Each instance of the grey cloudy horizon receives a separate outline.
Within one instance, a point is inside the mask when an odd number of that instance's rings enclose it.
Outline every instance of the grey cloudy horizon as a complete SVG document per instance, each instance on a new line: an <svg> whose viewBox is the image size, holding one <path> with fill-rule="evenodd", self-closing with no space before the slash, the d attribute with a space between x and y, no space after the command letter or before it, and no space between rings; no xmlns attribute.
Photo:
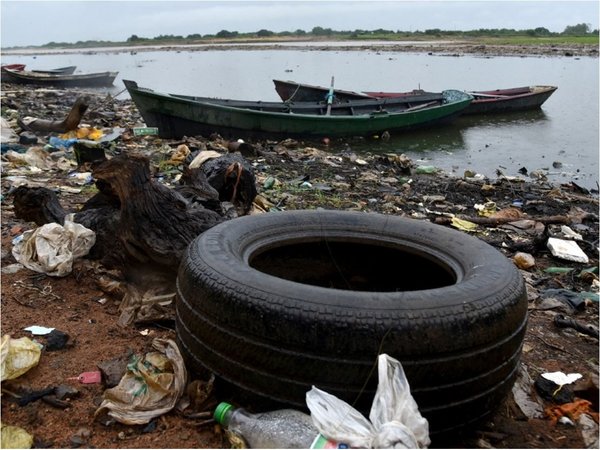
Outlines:
<svg viewBox="0 0 600 450"><path fill-rule="evenodd" d="M318 26L335 30L364 30L387 29L395 31L413 31L439 28L443 30L470 30L484 28L528 29L542 27L554 32L562 32L567 26L586 23L593 29L598 29L599 1L516 1L512 0L428 1L302 1L298 0L276 1L199 1L58 1L0 0L1 39L1 47L45 45L50 42L105 41L124 41L132 35L149 38L165 35L215 34L221 30L236 31L243 33L265 29L275 32L302 30L309 31Z"/></svg>

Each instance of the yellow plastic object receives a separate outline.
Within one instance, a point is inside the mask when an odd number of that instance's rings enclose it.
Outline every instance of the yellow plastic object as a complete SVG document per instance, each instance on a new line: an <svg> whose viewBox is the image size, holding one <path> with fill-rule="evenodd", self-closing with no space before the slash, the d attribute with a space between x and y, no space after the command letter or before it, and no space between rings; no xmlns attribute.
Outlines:
<svg viewBox="0 0 600 450"><path fill-rule="evenodd" d="M33 443L33 436L23 429L19 427L4 425L2 424L0 428L1 442L1 448L6 449L30 449Z"/></svg>
<svg viewBox="0 0 600 450"><path fill-rule="evenodd" d="M37 365L39 361L41 353L41 345L33 341L27 337L23 337L18 339L12 339L9 334L2 336L2 341L0 347L0 359L1 363L0 372L0 381L8 380L16 378L25 373L33 367Z"/></svg>

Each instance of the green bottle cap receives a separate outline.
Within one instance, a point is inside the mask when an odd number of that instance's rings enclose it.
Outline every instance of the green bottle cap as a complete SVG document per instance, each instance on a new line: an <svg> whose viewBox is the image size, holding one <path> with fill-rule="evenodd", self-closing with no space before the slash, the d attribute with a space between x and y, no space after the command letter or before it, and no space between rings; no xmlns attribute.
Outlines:
<svg viewBox="0 0 600 450"><path fill-rule="evenodd" d="M230 404L226 402L221 402L216 408L213 416L217 423L222 424L224 419L227 412L233 408L233 405Z"/></svg>

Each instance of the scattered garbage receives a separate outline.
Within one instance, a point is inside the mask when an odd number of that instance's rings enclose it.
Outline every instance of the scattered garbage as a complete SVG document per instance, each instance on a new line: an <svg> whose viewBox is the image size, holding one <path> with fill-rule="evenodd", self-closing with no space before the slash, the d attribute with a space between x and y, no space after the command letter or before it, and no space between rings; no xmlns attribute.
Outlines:
<svg viewBox="0 0 600 450"><path fill-rule="evenodd" d="M547 245L553 256L567 260L582 263L588 263L590 258L586 255L576 242L554 238L549 238Z"/></svg>
<svg viewBox="0 0 600 450"><path fill-rule="evenodd" d="M117 386L104 391L104 399L94 415L98 416L105 412L119 422L130 425L145 424L157 417L173 409L183 392L186 384L187 374L183 359L176 344L173 340L155 338L151 345L158 351L147 353L144 357L138 356L134 357L128 366L127 371Z"/></svg>
<svg viewBox="0 0 600 450"><path fill-rule="evenodd" d="M573 390L568 386L583 376L578 373L572 373L566 374L557 370L557 372L542 373L536 380L534 385L539 394L545 399L561 405L572 402L574 398Z"/></svg>
<svg viewBox="0 0 600 450"><path fill-rule="evenodd" d="M591 413L591 402L583 399L579 399L572 402L556 405L550 405L545 410L545 415L554 423L558 422L561 418L566 417L570 420L573 426L575 421L577 421L582 414Z"/></svg>
<svg viewBox="0 0 600 450"><path fill-rule="evenodd" d="M15 379L25 373L38 364L40 358L42 345L26 337L15 339L6 334L2 338L0 349L0 381Z"/></svg>
<svg viewBox="0 0 600 450"><path fill-rule="evenodd" d="M555 372L545 373L541 374L542 377L555 383L560 386L571 384L581 378L582 378L582 375L578 373L572 373L566 374L562 372L559 371Z"/></svg>
<svg viewBox="0 0 600 450"><path fill-rule="evenodd" d="M229 438L235 448L241 448L235 445L236 441L240 441L244 444L242 448L257 448L269 449L300 448L304 449L321 447L311 447L319 433L309 415L293 409L284 409L254 414L243 408L236 408L227 402L222 402L215 408L214 419L227 430Z"/></svg>
<svg viewBox="0 0 600 450"><path fill-rule="evenodd" d="M347 443L350 447L367 448L427 448L430 443L428 421L421 416L418 406L410 392L410 387L400 362L386 354L380 354L378 358L378 385L369 416L370 421L346 402L313 386L307 394L306 398L314 423L322 435L329 440Z"/></svg>
<svg viewBox="0 0 600 450"><path fill-rule="evenodd" d="M600 437L598 424L587 412L580 415L578 421L578 427L581 431L581 435L584 442L585 448L599 448L599 441Z"/></svg>
<svg viewBox="0 0 600 450"><path fill-rule="evenodd" d="M13 248L12 253L16 260L29 269L49 275L61 277L67 275L71 272L74 259L84 256L89 252L95 242L95 233L81 225L65 219L64 227L57 223L50 223L24 233L22 240L16 243Z"/></svg>
<svg viewBox="0 0 600 450"><path fill-rule="evenodd" d="M518 252L513 256L513 260L518 268L526 270L531 268L535 266L535 258L530 254L522 252Z"/></svg>
<svg viewBox="0 0 600 450"><path fill-rule="evenodd" d="M55 328L50 328L41 326L33 325L35 326L30 326L23 329L26 331L28 331L34 335L47 335L51 333L54 329Z"/></svg>
<svg viewBox="0 0 600 450"><path fill-rule="evenodd" d="M28 449L32 447L34 438L27 431L20 427L1 424L0 428L1 444L1 448L6 449Z"/></svg>
<svg viewBox="0 0 600 450"><path fill-rule="evenodd" d="M78 375L77 377L69 378L71 380L76 380L83 384L96 384L102 382L102 376L100 371L92 371L88 372L84 372Z"/></svg>
<svg viewBox="0 0 600 450"><path fill-rule="evenodd" d="M540 292L540 298L545 300L552 299L567 306L570 311L582 311L585 307L585 302L587 298L593 299L597 294L586 292L576 292L565 289L547 289ZM550 308L542 308L545 309L552 309Z"/></svg>
<svg viewBox="0 0 600 450"><path fill-rule="evenodd" d="M572 328L581 333L586 335L591 336L597 339L600 337L598 328L592 325L585 325L569 317L565 317L564 315L558 314L554 317L553 323L557 326L561 328Z"/></svg>
<svg viewBox="0 0 600 450"><path fill-rule="evenodd" d="M50 351L62 350L67 345L69 338L70 338L68 334L59 330L53 329L47 336L46 341L45 350Z"/></svg>
<svg viewBox="0 0 600 450"><path fill-rule="evenodd" d="M132 129L135 136L137 136L158 135L159 131L160 130L156 127L133 127Z"/></svg>
<svg viewBox="0 0 600 450"><path fill-rule="evenodd" d="M512 388L513 397L516 403L526 417L530 419L543 417L543 407L534 397L532 390L533 381L529 375L527 368L524 364L521 364L516 380Z"/></svg>

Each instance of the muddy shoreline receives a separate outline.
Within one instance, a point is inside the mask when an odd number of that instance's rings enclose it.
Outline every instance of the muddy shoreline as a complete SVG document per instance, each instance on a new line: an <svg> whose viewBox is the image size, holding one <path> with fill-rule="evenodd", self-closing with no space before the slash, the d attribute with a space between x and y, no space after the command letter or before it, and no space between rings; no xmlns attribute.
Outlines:
<svg viewBox="0 0 600 450"><path fill-rule="evenodd" d="M551 184L542 178L508 177L485 178L471 172L453 176L398 155L356 154L350 151L333 151L324 144L290 140L249 142L244 155L254 168L258 193L253 214L276 214L282 211L320 208L396 215L453 227L487 242L518 265L518 254L527 254L534 264L518 266L528 288L529 320L522 353L518 386L492 416L456 441L441 444L447 448L596 448L598 407L598 338L555 325L556 315L564 315L584 325L596 326L599 320L598 291L599 194L571 183ZM120 296L106 291L99 279L107 272L85 259L77 260L70 275L58 279L15 266L12 241L24 232L35 228L35 224L16 218L10 191L17 185L44 186L54 190L64 208L76 212L96 191L87 165L78 166L73 151L47 146L54 133L37 133L35 142L23 146L22 153L2 152L2 333L17 338L31 335L22 329L34 325L54 327L70 335L69 345L58 351L43 350L39 365L2 386L17 396L65 383L78 391L63 408L35 400L22 407L13 395L1 395L3 424L18 426L32 434L37 448L231 448L224 432L209 419L214 402L223 400L217 391L203 407L169 411L146 426L98 421L94 414L103 397L105 384L80 384L70 379L85 371L97 370L98 364L150 351L153 338L175 339L173 324L155 321L126 327L118 326ZM131 128L144 125L133 103L91 93L92 102L81 123L109 132L121 128L119 136L106 150L107 157L126 154L142 154L150 159L153 181L173 188L186 165L175 156L185 147L192 151L209 150L227 154L230 144L217 136L197 136L174 140L135 135ZM31 114L34 104L36 117L55 120L66 115L80 91L31 89L3 84L3 116L15 132L22 134L16 119ZM557 403L543 398L534 385L542 372L582 373L582 379L570 388L574 398L589 400L587 422L577 417L571 425L556 423L544 411ZM565 225L582 237L577 242L589 259L586 264L556 258L547 247L548 237L565 238ZM576 308L567 299L579 298Z"/></svg>
<svg viewBox="0 0 600 450"><path fill-rule="evenodd" d="M121 53L163 51L182 51L249 50L295 50L306 49L312 51L361 51L384 52L426 53L438 56L457 56L471 55L483 57L517 56L522 57L598 57L599 53L598 46L594 45L575 44L567 45L542 45L538 44L530 45L508 45L486 44L468 41L436 41L385 43L374 42L352 43L352 45L336 44L334 40L326 45L318 41L308 41L301 43L294 41L293 45L285 41L264 43L260 42L245 42L241 43L227 42L180 45L164 44L160 45L65 49L52 49L38 48L6 50L2 51L5 56L18 55L46 54L50 55L67 54Z"/></svg>

